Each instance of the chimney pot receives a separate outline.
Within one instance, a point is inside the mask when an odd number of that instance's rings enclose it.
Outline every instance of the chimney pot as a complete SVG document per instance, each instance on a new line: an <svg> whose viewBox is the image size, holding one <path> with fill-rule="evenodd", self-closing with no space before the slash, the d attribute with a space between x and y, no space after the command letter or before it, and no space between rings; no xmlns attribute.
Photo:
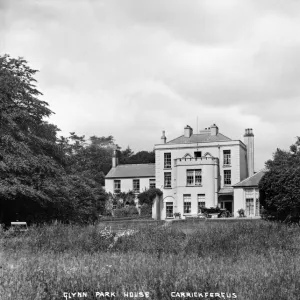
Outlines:
<svg viewBox="0 0 300 300"><path fill-rule="evenodd" d="M218 128L214 123L213 126L212 124L210 128L209 128L211 132L210 132L212 136L216 136L217 135L219 131L218 132Z"/></svg>
<svg viewBox="0 0 300 300"><path fill-rule="evenodd" d="M184 129L184 136L189 138L193 133L193 129L188 125L186 125L186 127Z"/></svg>
<svg viewBox="0 0 300 300"><path fill-rule="evenodd" d="M166 140L165 131L162 131L161 142L162 144L166 144Z"/></svg>
<svg viewBox="0 0 300 300"><path fill-rule="evenodd" d="M118 164L117 151L116 146L113 151L112 162L112 166L113 168L117 166Z"/></svg>

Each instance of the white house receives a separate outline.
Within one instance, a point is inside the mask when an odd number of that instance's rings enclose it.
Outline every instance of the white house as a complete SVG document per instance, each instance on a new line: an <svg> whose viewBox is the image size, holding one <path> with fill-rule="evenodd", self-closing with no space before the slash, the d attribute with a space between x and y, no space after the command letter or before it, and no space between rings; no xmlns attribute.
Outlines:
<svg viewBox="0 0 300 300"><path fill-rule="evenodd" d="M260 215L260 208L259 193L258 186L259 182L267 170L263 169L258 172L233 186L234 190L234 202L236 207L245 211L246 216L252 217Z"/></svg>
<svg viewBox="0 0 300 300"><path fill-rule="evenodd" d="M233 196L233 186L254 173L254 137L252 129L246 129L243 142L239 140L233 140L219 132L219 128L214 124L210 127L202 130L198 133L193 133L193 129L187 125L184 129L183 135L168 142L166 141L165 132L163 132L160 144L155 145L156 186L163 191L163 198L158 209L153 210L159 215L153 217L164 219L167 218L172 218L175 212L180 212L183 217L199 213L202 206L209 207L214 207L218 206L224 208L237 215L237 210L241 207L236 207Z"/></svg>
<svg viewBox="0 0 300 300"><path fill-rule="evenodd" d="M241 203L245 200L239 190L237 184L254 174L254 137L252 129L246 129L243 142L237 139L232 139L219 132L219 128L214 124L209 127L194 133L192 128L187 125L184 129L182 135L167 142L164 130L160 143L155 145L155 164L118 165L115 152L113 158L113 167L106 176L105 187L107 191L114 192L133 190L137 193L154 186L162 190L163 196L155 200L153 207L153 218L160 219L173 218L174 213L180 212L183 218L189 215L197 215L202 207L219 207L227 209L236 216L239 209L247 206ZM233 193L236 186L236 194Z"/></svg>
<svg viewBox="0 0 300 300"><path fill-rule="evenodd" d="M115 149L112 160L112 168L106 176L105 179L105 188L107 192L115 193L133 191L137 194L145 190L150 188L155 187L155 164L130 164L118 165L118 161Z"/></svg>

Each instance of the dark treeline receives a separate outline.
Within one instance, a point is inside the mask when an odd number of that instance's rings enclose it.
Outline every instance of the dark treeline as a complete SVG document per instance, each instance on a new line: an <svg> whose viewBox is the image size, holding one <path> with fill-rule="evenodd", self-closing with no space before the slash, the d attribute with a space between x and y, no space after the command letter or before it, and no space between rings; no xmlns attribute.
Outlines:
<svg viewBox="0 0 300 300"><path fill-rule="evenodd" d="M111 167L112 152L116 146L119 151L120 163L145 163L154 162L154 153L145 151L134 153L129 147L124 151L116 144L112 136L104 137L93 136L86 140L84 136L79 136L73 131L69 137L58 137L59 129L46 121L53 112L49 108L48 103L39 99L42 94L36 87L36 81L34 77L37 71L30 68L25 60L21 58L15 59L5 55L0 57L0 223L8 223L15 220L31 222L46 222L55 219L67 222L93 222L103 210L107 196L103 188L105 176Z"/></svg>

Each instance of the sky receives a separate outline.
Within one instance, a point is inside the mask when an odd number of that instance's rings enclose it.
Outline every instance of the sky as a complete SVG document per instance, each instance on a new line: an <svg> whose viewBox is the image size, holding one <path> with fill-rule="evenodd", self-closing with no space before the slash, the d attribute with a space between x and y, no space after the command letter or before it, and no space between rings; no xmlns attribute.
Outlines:
<svg viewBox="0 0 300 300"><path fill-rule="evenodd" d="M164 129L168 141L183 134L185 125L190 125L196 131L216 123L221 133L235 140L242 140L246 128L252 128L255 136L255 170L261 169L277 148L288 149L300 133L300 1L292 0L188 0L104 0L0 0L0 54L8 53L13 57L24 57L31 67L40 71L36 76L38 89L43 93L42 100L48 101L50 109L54 112L49 121L57 125L62 131L58 134L66 136L74 131L79 135L113 136L117 144L124 149L129 145L134 152L144 150L151 151L159 141Z"/></svg>

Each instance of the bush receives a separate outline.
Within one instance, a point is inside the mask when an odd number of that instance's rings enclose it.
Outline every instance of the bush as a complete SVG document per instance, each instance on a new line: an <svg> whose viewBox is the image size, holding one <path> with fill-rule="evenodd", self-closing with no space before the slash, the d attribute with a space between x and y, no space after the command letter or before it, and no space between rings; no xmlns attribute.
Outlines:
<svg viewBox="0 0 300 300"><path fill-rule="evenodd" d="M139 202L141 205L146 204L152 206L154 200L156 196L161 196L163 194L161 190L156 188L151 188L143 192L138 195Z"/></svg>
<svg viewBox="0 0 300 300"><path fill-rule="evenodd" d="M147 204L143 204L141 207L141 216L147 216L151 217L152 215L152 206Z"/></svg>
<svg viewBox="0 0 300 300"><path fill-rule="evenodd" d="M117 217L127 217L132 216L139 215L137 208L134 206L131 206L122 208L118 209L115 209L114 212L114 216Z"/></svg>
<svg viewBox="0 0 300 300"><path fill-rule="evenodd" d="M239 217L245 217L245 210L241 208L241 209L238 210Z"/></svg>

